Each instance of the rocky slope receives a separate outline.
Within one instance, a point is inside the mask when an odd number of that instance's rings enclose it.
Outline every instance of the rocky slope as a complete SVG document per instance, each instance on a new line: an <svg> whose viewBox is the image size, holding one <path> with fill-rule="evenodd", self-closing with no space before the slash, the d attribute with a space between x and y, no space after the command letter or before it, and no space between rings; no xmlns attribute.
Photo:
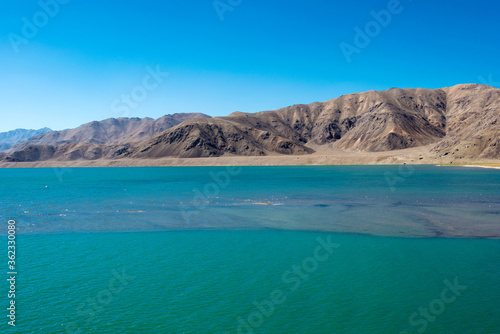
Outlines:
<svg viewBox="0 0 500 334"><path fill-rule="evenodd" d="M500 105L500 90L487 86L470 84L441 89L392 89L380 92L374 91L346 95L326 102L306 105L297 105L273 111L266 111L253 114L234 113L226 117L188 121L124 151L118 156L136 158L175 156L180 157L199 157L220 156L224 154L244 155L289 154L307 154L316 149L324 150L335 149L366 151L388 151L437 144L433 151L437 157L446 154L452 146L463 157L499 158L498 152ZM476 149L472 152L464 151L471 146Z"/></svg>
<svg viewBox="0 0 500 334"><path fill-rule="evenodd" d="M210 117L200 113L178 113L180 114L167 115L155 120L151 118L120 118L116 119L112 118L101 121L96 121L88 123L74 129L70 129L61 131L55 131L36 136L25 141L19 143L8 150L4 153L11 154L30 146L56 146L74 143L101 144L102 145L113 145L137 142L150 138L154 135L164 131L189 119ZM62 147L73 147L71 145Z"/></svg>
<svg viewBox="0 0 500 334"><path fill-rule="evenodd" d="M427 152L437 158L449 156L455 159L500 159L500 109L500 90L489 86L472 84L467 84L440 89L392 89L385 91L372 91L346 95L326 102L292 106L274 111L265 111L253 114L237 112L225 117L190 119L140 142L132 140L145 137L135 135L117 140L108 140L107 145L96 142L74 145L30 145L6 157L4 161L38 161L50 159L57 160L178 157L182 158L232 156L258 156L278 154L291 155L305 155L318 151L325 152L337 150L368 152L379 152L420 147L426 147Z"/></svg>
<svg viewBox="0 0 500 334"><path fill-rule="evenodd" d="M491 87L479 85L461 85L444 89L447 94L447 125L446 138L438 143L431 151L438 157L449 155L459 159L500 159L500 90Z"/></svg>
<svg viewBox="0 0 500 334"><path fill-rule="evenodd" d="M52 131L51 129L47 128L43 128L38 130L18 129L6 132L0 133L0 151L8 149L16 144L29 139L40 134L46 133Z"/></svg>

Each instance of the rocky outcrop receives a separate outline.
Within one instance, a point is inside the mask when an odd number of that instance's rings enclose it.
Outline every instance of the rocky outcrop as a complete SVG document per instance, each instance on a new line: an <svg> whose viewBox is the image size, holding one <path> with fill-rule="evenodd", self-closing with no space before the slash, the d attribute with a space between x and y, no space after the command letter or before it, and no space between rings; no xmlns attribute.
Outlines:
<svg viewBox="0 0 500 334"><path fill-rule="evenodd" d="M160 133L187 120L195 118L206 118L210 116L198 113L178 113L171 115L167 115L155 120L151 118L120 118L116 119L112 118L101 121L96 121L88 123L74 129L70 129L61 131L55 131L39 135L19 143L5 152L7 153L13 153L26 147L36 145L57 146L72 143L83 143L107 145L112 145L136 142L151 138L155 134Z"/></svg>
<svg viewBox="0 0 500 334"><path fill-rule="evenodd" d="M41 128L43 129L36 130L18 129L6 132L0 133L0 151L6 150L18 143L22 142L29 139L33 137L45 133L53 131L48 128Z"/></svg>
<svg viewBox="0 0 500 334"><path fill-rule="evenodd" d="M187 158L220 156L226 154L250 156L266 155L271 153L284 154L307 154L315 151L305 146L303 142L283 136L270 129L261 129L229 120L225 118L213 118L211 119L201 119L189 121L128 149L122 156L137 158L153 158L169 156L174 156Z"/></svg>
<svg viewBox="0 0 500 334"><path fill-rule="evenodd" d="M447 96L447 107L448 105L446 138L436 144L432 151L437 157L448 155L458 159L470 159L474 158L485 159L500 159L500 90L491 87L480 85L460 85L445 89Z"/></svg>
<svg viewBox="0 0 500 334"><path fill-rule="evenodd" d="M62 134L49 145L32 144L45 141L35 137L30 143L3 159L7 161L34 161L42 159L66 160L71 159L101 159L180 157L184 158L217 157L225 155L258 156L275 154L292 155L304 155L318 151L339 150L374 152L398 150L416 147L431 147L431 154L437 158L449 155L457 159L500 159L500 90L491 86L466 84L440 89L390 89L386 91L372 91L346 95L326 102L292 106L272 111L265 111L253 114L236 112L226 117L204 118L199 117L187 120L166 130L150 125L134 126L131 120L127 131L124 126L107 126L106 136L91 135L92 141L81 132L82 137L72 136L71 140L80 141L78 145L66 142L68 134ZM94 123L84 125L88 133L102 133L96 130L105 125ZM114 124L124 122L119 120L105 121Z"/></svg>

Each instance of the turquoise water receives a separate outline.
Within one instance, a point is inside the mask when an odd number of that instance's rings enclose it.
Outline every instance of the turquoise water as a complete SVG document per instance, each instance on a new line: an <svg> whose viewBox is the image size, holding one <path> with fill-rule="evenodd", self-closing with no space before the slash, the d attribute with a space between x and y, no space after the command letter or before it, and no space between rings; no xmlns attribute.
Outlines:
<svg viewBox="0 0 500 334"><path fill-rule="evenodd" d="M500 237L500 197L499 193L500 171L487 169L422 166L320 166L316 167L276 167L210 168L206 167L162 168L95 168L53 169L15 169L1 170L0 200L4 208L0 214L0 219L17 219L21 233L47 233L97 231L141 231L183 229L284 229L358 233L389 236Z"/></svg>
<svg viewBox="0 0 500 334"><path fill-rule="evenodd" d="M441 296L445 279L468 287L427 326L425 333L498 333L500 322L500 243L496 240L462 239L411 239L335 234L330 239L339 245L325 262L318 262L317 269L303 280L296 274L286 278L301 281L295 291L290 291L298 283L284 283L282 277L284 273L313 255L320 237L326 239L328 234L315 232L277 231L169 231L155 232L79 234L27 235L19 237L18 333L75 333L77 327L84 333L238 333L238 318L247 319L256 309L253 303L267 301L274 290L281 290L286 298L260 326L251 329L256 333L396 333L404 331L415 334L423 325L411 326L408 318L421 307L428 308L430 303ZM107 292L115 269L121 274L123 268L127 276L123 290L109 296ZM114 290L119 290L123 285L118 281ZM419 315L414 321L426 319Z"/></svg>
<svg viewBox="0 0 500 334"><path fill-rule="evenodd" d="M497 170L432 167L348 167L249 167L241 169L211 168L144 168L0 170L1 186L2 220L15 219L17 223L17 327L13 329L5 323L0 324L1 332L32 333L420 333L500 333L500 242L499 237L500 175ZM2 243L7 251L5 229L2 233ZM5 292L1 304L8 306Z"/></svg>

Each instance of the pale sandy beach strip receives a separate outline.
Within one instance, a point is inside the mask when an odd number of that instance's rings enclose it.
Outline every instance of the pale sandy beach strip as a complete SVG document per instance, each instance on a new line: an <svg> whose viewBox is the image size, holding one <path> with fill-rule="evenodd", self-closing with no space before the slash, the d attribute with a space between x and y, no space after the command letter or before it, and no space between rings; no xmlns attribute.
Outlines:
<svg viewBox="0 0 500 334"><path fill-rule="evenodd" d="M445 157L435 157L430 151L433 145L429 146L382 152L368 152L336 150L326 151L321 151L316 147L317 151L313 154L299 155L239 156L226 155L217 157L183 158L170 157L151 159L127 159L127 158L112 160L101 159L95 160L85 160L63 161L52 160L32 162L0 162L0 168L59 168L98 167L165 167L174 166L178 167L189 166L276 166L321 165L388 165L419 164L449 166L461 166L493 168L500 168L500 160L496 159L470 160Z"/></svg>
<svg viewBox="0 0 500 334"><path fill-rule="evenodd" d="M477 167L481 168L496 169L500 169L500 167L493 166L481 165L459 165L462 167Z"/></svg>

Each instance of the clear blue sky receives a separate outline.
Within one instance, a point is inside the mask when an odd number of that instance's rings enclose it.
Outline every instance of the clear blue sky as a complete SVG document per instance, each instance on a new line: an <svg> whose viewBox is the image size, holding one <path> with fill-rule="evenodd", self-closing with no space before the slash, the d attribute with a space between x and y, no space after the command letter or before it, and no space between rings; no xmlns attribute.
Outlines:
<svg viewBox="0 0 500 334"><path fill-rule="evenodd" d="M20 128L50 127L57 130L74 127L86 122L120 116L155 117L177 112L202 112L215 116L223 116L235 111L253 112L274 109L294 104L328 100L343 94L373 89L380 90L396 87L415 87L434 88L474 82L499 86L500 76L499 60L500 4L496 1L471 1L449 0L442 1L402 0L397 7L395 1L259 0L220 0L216 11L213 0L152 1L64 0L57 10L50 5L44 14L38 1L5 1L0 11L0 132ZM157 67L170 74L159 84L147 77L148 69ZM390 21L383 17L382 23L373 24L372 11L379 12L389 8L393 10ZM370 42L360 38L355 44L356 26L364 33L368 23ZM342 42L357 48L357 52L350 54L348 62L340 46ZM121 97L134 91L133 104L123 104ZM28 26L35 23L37 31L30 30ZM144 77L148 89L143 88Z"/></svg>

